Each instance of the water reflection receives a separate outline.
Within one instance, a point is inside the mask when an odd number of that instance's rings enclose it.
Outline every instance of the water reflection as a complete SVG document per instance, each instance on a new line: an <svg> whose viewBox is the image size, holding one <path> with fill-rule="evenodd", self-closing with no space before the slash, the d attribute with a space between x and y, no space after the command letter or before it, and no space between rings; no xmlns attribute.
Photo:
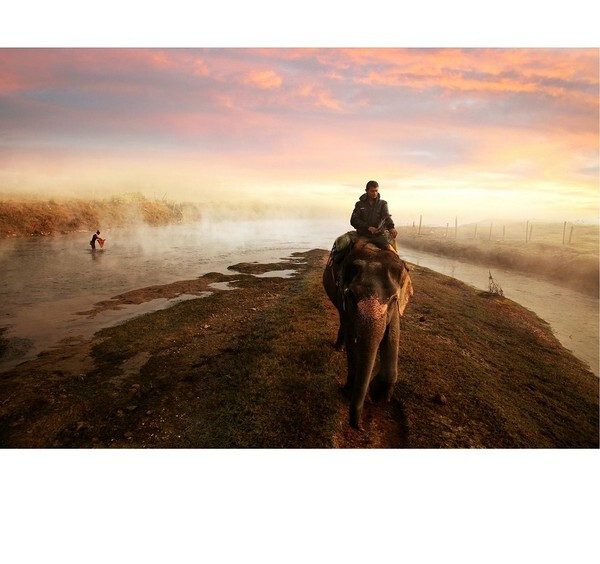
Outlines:
<svg viewBox="0 0 600 564"><path fill-rule="evenodd" d="M91 256L93 261L94 260L98 260L101 256L102 258L104 251L103 249L89 249L91 250L87 251Z"/></svg>

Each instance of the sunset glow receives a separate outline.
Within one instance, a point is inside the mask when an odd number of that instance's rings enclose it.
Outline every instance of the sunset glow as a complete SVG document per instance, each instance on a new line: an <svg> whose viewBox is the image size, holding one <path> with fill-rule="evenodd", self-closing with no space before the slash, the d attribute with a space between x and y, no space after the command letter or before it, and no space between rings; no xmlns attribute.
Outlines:
<svg viewBox="0 0 600 564"><path fill-rule="evenodd" d="M368 179L376 179L397 223L409 223L422 214L431 222L470 221L500 218L597 221L599 212L598 49L261 49L0 49L0 197L18 194L53 196L101 197L128 191L178 200L259 204L296 212L348 215Z"/></svg>

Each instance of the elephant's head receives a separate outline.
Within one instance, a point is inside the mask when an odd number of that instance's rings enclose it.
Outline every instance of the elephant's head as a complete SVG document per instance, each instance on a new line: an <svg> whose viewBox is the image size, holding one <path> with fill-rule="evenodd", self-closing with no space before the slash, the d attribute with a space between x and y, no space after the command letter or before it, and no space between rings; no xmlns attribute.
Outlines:
<svg viewBox="0 0 600 564"><path fill-rule="evenodd" d="M341 266L340 286L343 307L350 313L354 321L373 326L382 323L389 324L391 314L396 310L401 317L410 298L413 294L413 288L406 264L392 249L382 249L372 244L360 240Z"/></svg>

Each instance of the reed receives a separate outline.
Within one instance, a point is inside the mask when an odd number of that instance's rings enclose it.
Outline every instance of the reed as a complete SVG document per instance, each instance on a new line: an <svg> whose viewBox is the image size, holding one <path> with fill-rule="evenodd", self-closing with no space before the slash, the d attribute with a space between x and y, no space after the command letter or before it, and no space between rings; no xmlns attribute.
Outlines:
<svg viewBox="0 0 600 564"><path fill-rule="evenodd" d="M182 221L184 214L182 205L164 200L153 200L134 193L114 197L102 200L59 199L18 201L14 200L0 200L0 238L13 237L45 236L66 233L127 226L138 224L163 225Z"/></svg>

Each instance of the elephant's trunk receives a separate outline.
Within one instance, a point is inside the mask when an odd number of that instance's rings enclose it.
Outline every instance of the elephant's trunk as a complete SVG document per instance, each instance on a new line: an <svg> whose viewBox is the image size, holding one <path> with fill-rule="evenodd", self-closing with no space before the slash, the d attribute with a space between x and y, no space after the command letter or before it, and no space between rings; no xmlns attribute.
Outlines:
<svg viewBox="0 0 600 564"><path fill-rule="evenodd" d="M355 363L356 371L350 406L350 426L361 429L362 410L372 376L374 366L378 349L386 329L387 304L381 304L377 298L371 297L357 302L357 314L354 327L354 343L353 350L355 357Z"/></svg>

